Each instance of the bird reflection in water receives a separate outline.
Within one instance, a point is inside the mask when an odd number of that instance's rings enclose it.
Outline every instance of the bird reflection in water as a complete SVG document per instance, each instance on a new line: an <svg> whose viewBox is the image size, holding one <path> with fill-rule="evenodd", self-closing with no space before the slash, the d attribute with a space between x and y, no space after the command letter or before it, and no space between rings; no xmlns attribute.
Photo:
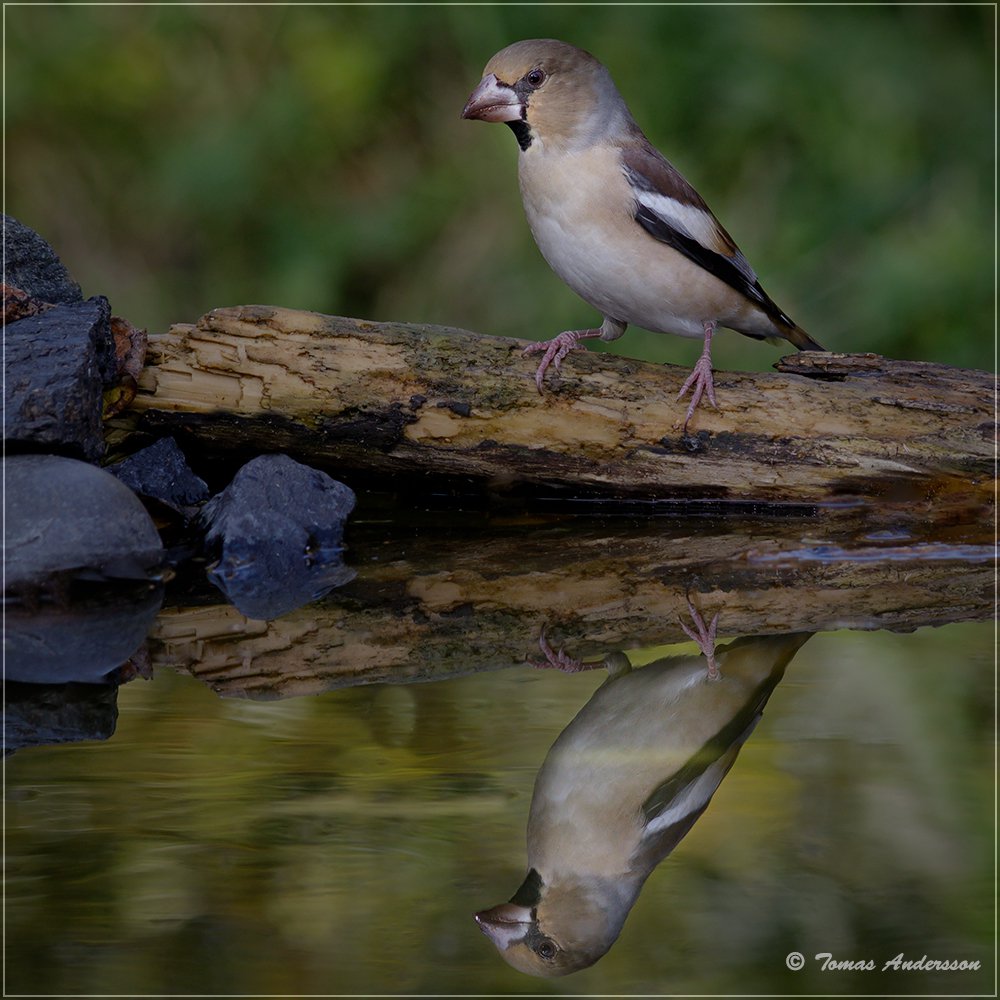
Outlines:
<svg viewBox="0 0 1000 1000"><path fill-rule="evenodd" d="M694 627L684 631L699 644L700 654L668 657L634 670L623 653L610 654L604 661L610 675L553 744L536 778L527 828L528 875L510 901L475 914L476 921L511 966L530 975L548 977L564 975L588 967L604 955L615 941L648 875L665 859L701 816L757 722L789 662L812 633L738 639L715 649L715 618L708 627L690 604ZM586 669L585 665L551 649L542 634L540 645L549 665L565 670Z"/></svg>

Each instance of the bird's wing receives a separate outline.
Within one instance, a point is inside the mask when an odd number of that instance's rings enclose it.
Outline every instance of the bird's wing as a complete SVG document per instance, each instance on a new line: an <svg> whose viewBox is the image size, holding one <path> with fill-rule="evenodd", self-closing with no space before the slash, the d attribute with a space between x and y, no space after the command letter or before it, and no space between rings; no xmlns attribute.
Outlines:
<svg viewBox="0 0 1000 1000"><path fill-rule="evenodd" d="M783 669L773 673L757 687L738 712L729 719L710 740L690 757L688 761L652 791L642 805L644 831L637 860L652 867L668 854L686 834L707 807L714 793L734 762L743 744L758 723L768 699L783 673Z"/></svg>
<svg viewBox="0 0 1000 1000"><path fill-rule="evenodd" d="M635 202L634 220L656 240L670 246L760 306L769 314L783 315L763 290L754 271L731 237L714 216L702 198L675 168L645 140L622 149L622 164L625 175L633 190Z"/></svg>

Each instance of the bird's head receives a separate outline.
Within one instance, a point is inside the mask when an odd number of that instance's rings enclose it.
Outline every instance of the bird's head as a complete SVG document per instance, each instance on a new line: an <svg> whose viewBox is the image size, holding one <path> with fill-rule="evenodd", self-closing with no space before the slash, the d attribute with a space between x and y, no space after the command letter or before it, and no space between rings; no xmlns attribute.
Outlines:
<svg viewBox="0 0 1000 1000"><path fill-rule="evenodd" d="M588 52L557 40L543 39L517 42L500 51L489 60L480 83L470 96L462 112L462 118L507 123L514 131L522 150L527 150L536 138L546 145L585 145L594 139L630 122L631 117L606 68Z"/></svg>
<svg viewBox="0 0 1000 1000"><path fill-rule="evenodd" d="M546 885L533 868L511 901L474 914L476 921L507 963L521 972L538 977L558 977L586 968L602 957L616 940L631 904L617 890L603 892L601 886L575 882L564 885Z"/></svg>

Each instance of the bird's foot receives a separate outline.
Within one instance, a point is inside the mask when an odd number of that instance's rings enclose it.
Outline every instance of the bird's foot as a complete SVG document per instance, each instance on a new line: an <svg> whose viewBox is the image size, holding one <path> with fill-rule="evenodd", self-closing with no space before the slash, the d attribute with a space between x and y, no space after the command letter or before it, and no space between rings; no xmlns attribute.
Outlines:
<svg viewBox="0 0 1000 1000"><path fill-rule="evenodd" d="M600 336L600 329L588 329L587 330L565 331L551 340L531 344L522 351L522 356L545 351L535 375L535 381L538 391L542 394L544 377L547 370L551 366L558 372L566 355L574 350L584 350L581 340Z"/></svg>
<svg viewBox="0 0 1000 1000"><path fill-rule="evenodd" d="M715 650L716 634L719 617L719 613L715 614L710 623L707 627L698 609L688 599L688 608L694 627L690 628L681 619L680 624L683 631L691 640L695 642L706 659L708 668L707 675L709 680L718 680L721 675L715 659Z"/></svg>
<svg viewBox="0 0 1000 1000"><path fill-rule="evenodd" d="M587 664L566 654L562 647L556 652L548 642L543 628L538 640L539 648L545 658L545 662L528 659L528 663L537 669L555 669L568 673L573 673L595 668L602 665L601 663Z"/></svg>
<svg viewBox="0 0 1000 1000"><path fill-rule="evenodd" d="M716 325L714 321L706 321L704 325L704 342L703 351L690 374L680 389L677 398L681 400L688 391L692 389L692 397L685 416L683 432L687 434L687 425L704 395L713 407L717 408L711 362L711 341Z"/></svg>
<svg viewBox="0 0 1000 1000"><path fill-rule="evenodd" d="M685 416L684 429L686 434L688 423L702 399L706 397L710 405L717 408L710 357L702 355L695 364L694 368L682 387L677 398L682 398L692 388L692 396Z"/></svg>

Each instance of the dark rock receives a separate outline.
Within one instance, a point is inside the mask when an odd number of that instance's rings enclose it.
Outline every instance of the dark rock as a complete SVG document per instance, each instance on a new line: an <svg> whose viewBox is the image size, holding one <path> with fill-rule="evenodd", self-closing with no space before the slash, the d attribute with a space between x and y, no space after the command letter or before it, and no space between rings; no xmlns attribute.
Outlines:
<svg viewBox="0 0 1000 1000"><path fill-rule="evenodd" d="M20 449L61 451L95 461L103 455L102 394L105 368L115 372L114 350L110 332L110 310L106 300L99 297L82 302L60 305L8 325L5 331L4 375L5 381L4 415L6 444Z"/></svg>
<svg viewBox="0 0 1000 1000"><path fill-rule="evenodd" d="M212 499L202 511L201 522L207 527L206 546L219 559L208 575L243 615L257 619L273 619L315 599L352 579L356 573L342 563L343 526L355 503L354 491L323 473L281 455L259 457L244 465L224 491Z"/></svg>
<svg viewBox="0 0 1000 1000"><path fill-rule="evenodd" d="M129 580L147 583L161 566L164 554L159 536L143 505L125 485L103 470L73 459L42 455L23 455L4 458L6 514L4 549L7 594L43 590L54 581L81 579L101 581Z"/></svg>
<svg viewBox="0 0 1000 1000"><path fill-rule="evenodd" d="M195 506L208 499L209 493L207 484L193 473L180 449L172 437L164 437L119 463L106 468L111 473L141 497L157 501L173 510L190 517Z"/></svg>
<svg viewBox="0 0 1000 1000"><path fill-rule="evenodd" d="M82 301L81 288L72 278L49 244L35 232L11 216L3 215L4 263L4 282L25 292L33 298L50 303L73 303Z"/></svg>
<svg viewBox="0 0 1000 1000"><path fill-rule="evenodd" d="M143 645L162 603L163 589L159 587L130 596L108 595L109 600L98 600L62 608L46 603L37 610L15 605L7 609L4 634L6 679L20 682L45 684L68 683L111 683L119 678L119 670Z"/></svg>
<svg viewBox="0 0 1000 1000"><path fill-rule="evenodd" d="M27 747L87 740L106 740L114 734L117 718L117 687L74 684L47 685L23 684L8 681L4 686L4 748L6 755Z"/></svg>

